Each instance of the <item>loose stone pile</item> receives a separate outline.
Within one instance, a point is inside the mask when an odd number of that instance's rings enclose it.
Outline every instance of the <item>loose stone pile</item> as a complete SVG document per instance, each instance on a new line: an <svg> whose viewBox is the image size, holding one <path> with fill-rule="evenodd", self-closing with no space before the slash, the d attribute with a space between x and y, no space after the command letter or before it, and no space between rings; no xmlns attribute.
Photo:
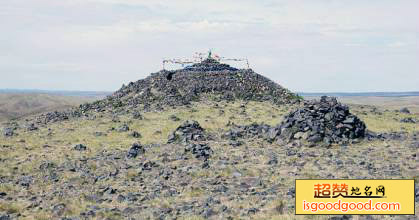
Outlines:
<svg viewBox="0 0 419 220"><path fill-rule="evenodd" d="M399 121L402 123L417 123L417 120L411 117L407 117L409 118L404 118Z"/></svg>
<svg viewBox="0 0 419 220"><path fill-rule="evenodd" d="M337 102L336 98L323 96L319 101L309 101L305 103L303 107L287 115L280 126L281 129L279 138L286 141L294 139L303 139L314 143L324 141L326 144L347 142L351 139L363 138L365 136L366 128L365 124L358 118L350 113L348 107Z"/></svg>
<svg viewBox="0 0 419 220"><path fill-rule="evenodd" d="M3 131L3 135L6 137L10 137L15 135L14 130L13 128L4 128Z"/></svg>
<svg viewBox="0 0 419 220"><path fill-rule="evenodd" d="M348 106L338 103L336 98L323 96L319 101L308 101L304 103L304 106L292 112L285 116L283 122L279 125L273 127L263 124L253 124L245 126L240 126L234 125L223 137L234 141L238 138L253 138L251 137L263 138L270 142L277 141L281 143L288 143L294 140L300 139L311 143L324 142L325 144L338 143L345 143L351 140L365 137L366 131L366 126L360 119L350 113Z"/></svg>
<svg viewBox="0 0 419 220"><path fill-rule="evenodd" d="M205 142L207 139L204 129L201 127L197 121L186 121L181 125L169 136L168 143L180 143L184 145L184 152L186 153L191 152L197 159L201 159L205 161L203 167L207 168L208 166L207 161L213 152L210 146Z"/></svg>
<svg viewBox="0 0 419 220"><path fill-rule="evenodd" d="M196 158L201 159L207 160L213 152L211 148L206 144L190 144L185 147L185 152L192 152L192 154L194 154Z"/></svg>
<svg viewBox="0 0 419 220"><path fill-rule="evenodd" d="M176 129L173 133L169 135L168 142L169 143L181 142L182 143L188 143L191 141L202 141L206 139L204 134L204 130L199 124L197 121L186 121Z"/></svg>
<svg viewBox="0 0 419 220"><path fill-rule="evenodd" d="M408 108L404 107L400 109L399 112L407 114L410 114L410 110Z"/></svg>
<svg viewBox="0 0 419 220"><path fill-rule="evenodd" d="M139 154L143 154L145 151L144 147L138 143L134 143L130 149L129 150L126 156L128 158L136 158Z"/></svg>
<svg viewBox="0 0 419 220"><path fill-rule="evenodd" d="M88 149L87 148L85 145L81 144L78 144L74 146L74 150L80 151L84 151Z"/></svg>

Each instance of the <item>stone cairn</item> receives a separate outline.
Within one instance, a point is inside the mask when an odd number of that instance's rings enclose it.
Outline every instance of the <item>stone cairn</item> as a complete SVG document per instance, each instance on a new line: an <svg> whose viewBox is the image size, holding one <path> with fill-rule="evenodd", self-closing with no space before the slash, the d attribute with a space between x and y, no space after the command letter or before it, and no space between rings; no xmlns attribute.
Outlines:
<svg viewBox="0 0 419 220"><path fill-rule="evenodd" d="M234 125L223 137L235 142L238 138L263 138L270 142L278 141L281 145L296 140L300 140L312 143L316 143L323 142L327 145L334 143L345 143L365 137L366 133L366 125L358 118L349 112L348 106L338 103L336 98L323 96L319 101L306 101L303 106L285 116L281 124L273 127L265 124L254 124L243 126Z"/></svg>
<svg viewBox="0 0 419 220"><path fill-rule="evenodd" d="M186 121L181 125L173 132L169 135L168 139L168 143L180 143L185 145L185 153L191 152L196 158L201 159L207 161L213 152L211 148L208 144L203 142L207 139L204 130L197 121ZM208 167L207 162L204 167Z"/></svg>
<svg viewBox="0 0 419 220"><path fill-rule="evenodd" d="M179 142L186 144L192 141L201 141L205 140L204 130L199 124L197 121L186 121L170 134L168 138L168 143L172 143Z"/></svg>
<svg viewBox="0 0 419 220"><path fill-rule="evenodd" d="M302 139L314 143L322 141L327 144L336 143L344 143L354 139L363 138L366 132L366 126L359 118L349 112L349 107L337 102L336 98L323 96L319 101L308 101L304 103L304 106L285 116L283 121L280 126L281 131L280 132L279 139L287 141L294 139Z"/></svg>

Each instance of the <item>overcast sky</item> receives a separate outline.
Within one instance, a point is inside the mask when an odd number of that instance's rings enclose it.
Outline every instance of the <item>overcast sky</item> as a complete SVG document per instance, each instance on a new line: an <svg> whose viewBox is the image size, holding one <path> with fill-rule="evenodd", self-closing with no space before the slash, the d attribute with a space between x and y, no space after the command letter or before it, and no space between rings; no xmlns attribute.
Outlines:
<svg viewBox="0 0 419 220"><path fill-rule="evenodd" d="M226 57L247 57L253 70L270 78L293 91L315 92L336 91L356 92L361 91L419 91L419 0L253 0L53 0L0 0L0 88L71 90L99 90L112 91L118 89L122 84L140 79L160 70L162 58L190 57L196 52L204 52L211 48L216 53Z"/></svg>

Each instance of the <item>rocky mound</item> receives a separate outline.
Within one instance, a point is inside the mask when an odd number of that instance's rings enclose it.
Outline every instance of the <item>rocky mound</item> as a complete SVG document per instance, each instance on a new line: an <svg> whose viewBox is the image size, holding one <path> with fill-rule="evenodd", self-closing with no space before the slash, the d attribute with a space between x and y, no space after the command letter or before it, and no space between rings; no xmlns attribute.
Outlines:
<svg viewBox="0 0 419 220"><path fill-rule="evenodd" d="M230 140L230 144L234 146L241 145L236 141L240 138L262 138L270 142L276 141L282 143L288 143L294 140L302 140L313 143L322 142L326 144L337 143L345 143L356 139L366 137L366 126L360 119L350 113L348 106L338 103L336 98L323 96L319 101L306 101L303 106L285 116L281 124L274 126L254 123L250 125L233 125L222 137Z"/></svg>
<svg viewBox="0 0 419 220"><path fill-rule="evenodd" d="M177 106L186 105L194 101L199 101L204 97L211 97L220 100L233 100L238 99L251 101L269 101L275 104L280 104L293 103L299 101L300 97L265 77L256 73L250 69L237 69L226 64L220 63L214 59L210 58L201 62L182 69L169 71L163 70L152 74L146 78L128 84L106 98L95 102L81 105L77 108L62 112L53 112L41 115L36 120L36 122L45 124L51 122L66 120L73 117L88 117L90 111L100 112L110 110L141 108L145 110L156 109L160 109L166 106Z"/></svg>
<svg viewBox="0 0 419 220"><path fill-rule="evenodd" d="M352 139L363 138L366 132L366 126L360 119L350 113L348 107L337 102L336 98L323 96L319 101L308 101L304 103L304 106L291 113L286 115L280 127L281 129L279 139L287 141L295 139L303 139L313 143L324 141L326 144L347 142Z"/></svg>
<svg viewBox="0 0 419 220"><path fill-rule="evenodd" d="M194 101L199 101L204 95L211 96L217 96L223 99L231 100L236 99L260 101L269 101L278 104L294 102L299 97L272 81L256 73L249 69L236 69L226 64L222 64L213 59L207 59L202 62L183 69L170 71L165 70L155 73L144 79L129 83L127 86L124 86L106 99L89 105L83 106L87 109L102 109L106 107L120 107L124 106L137 107L143 105L145 109L153 105L162 106L176 106L188 104Z"/></svg>

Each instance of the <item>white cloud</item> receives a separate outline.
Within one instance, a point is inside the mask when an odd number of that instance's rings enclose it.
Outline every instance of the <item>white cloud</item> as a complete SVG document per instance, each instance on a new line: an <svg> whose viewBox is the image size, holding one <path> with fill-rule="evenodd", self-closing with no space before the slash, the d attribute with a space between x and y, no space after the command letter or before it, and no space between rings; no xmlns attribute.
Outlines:
<svg viewBox="0 0 419 220"><path fill-rule="evenodd" d="M117 89L122 83L144 77L159 68L162 57L183 57L212 48L223 55L233 57L248 56L254 69L294 90L304 91L345 90L417 90L419 65L416 61L419 55L419 14L415 12L419 6L419 1L411 0L392 1L388 0L359 1L355 0L306 0L296 1L274 0L252 1L221 0L203 1L181 0L62 0L2 0L0 4L0 75L2 79L0 87L20 87L18 78L26 79L28 75L57 78L40 84L35 81L25 83L25 87L62 86L74 89L103 90ZM378 82L369 83L356 81L363 78L374 79ZM90 78L81 84L77 79L84 74ZM54 84L64 75L68 84ZM408 77L400 78L396 74L403 74ZM62 74L54 74L62 68ZM89 82L89 88L84 88Z"/></svg>
<svg viewBox="0 0 419 220"><path fill-rule="evenodd" d="M398 48L407 46L408 44L404 42L398 41L394 42L393 42L389 44L388 43L388 47Z"/></svg>

